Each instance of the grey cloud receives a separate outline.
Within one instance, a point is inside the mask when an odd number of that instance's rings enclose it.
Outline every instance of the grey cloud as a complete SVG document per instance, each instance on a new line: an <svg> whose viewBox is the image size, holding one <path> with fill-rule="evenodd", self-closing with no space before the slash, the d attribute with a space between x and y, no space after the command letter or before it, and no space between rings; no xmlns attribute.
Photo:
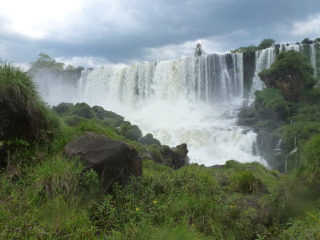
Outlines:
<svg viewBox="0 0 320 240"><path fill-rule="evenodd" d="M103 4L104 1L94 1L87 5L78 19L73 19L73 23L69 29L64 29L57 38L53 33L50 39L38 40L31 41L21 37L14 37L8 33L0 33L0 38L7 48L13 61L33 61L39 52L46 52L54 57L92 56L105 58L114 63L122 62L127 63L133 60L141 61L152 58L146 56L147 49L153 49L153 52L168 45L182 45L186 42L201 39L210 39L220 46L225 46L223 50L230 50L237 47L253 44L258 44L261 39L268 37L274 38L278 41L283 41L293 36L284 36L282 31L278 31L280 26L291 26L294 21L303 21L310 15L318 13L318 0L298 1L287 0L277 1L237 0L224 1L220 0L194 0L184 1L180 0L174 1L170 0L156 1L139 0L135 1L115 1L113 5ZM240 30L249 34L227 35Z"/></svg>

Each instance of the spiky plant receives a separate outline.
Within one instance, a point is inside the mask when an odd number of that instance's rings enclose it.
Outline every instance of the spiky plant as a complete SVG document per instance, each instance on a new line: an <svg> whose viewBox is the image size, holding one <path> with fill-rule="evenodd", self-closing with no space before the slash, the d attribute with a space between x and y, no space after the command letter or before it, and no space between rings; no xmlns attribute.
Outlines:
<svg viewBox="0 0 320 240"><path fill-rule="evenodd" d="M19 67L15 66L12 64L3 62L5 63L0 63L0 112L2 116L0 120L1 136L0 135L2 141L10 140L16 138L23 138L27 140L35 141L39 142L48 141L53 135L58 128L58 120L49 110L37 92L35 83L34 83L29 75Z"/></svg>

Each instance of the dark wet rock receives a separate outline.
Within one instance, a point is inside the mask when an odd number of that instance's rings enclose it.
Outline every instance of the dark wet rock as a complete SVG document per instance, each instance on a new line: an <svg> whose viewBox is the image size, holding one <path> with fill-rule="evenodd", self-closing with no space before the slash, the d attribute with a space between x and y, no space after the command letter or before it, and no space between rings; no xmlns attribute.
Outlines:
<svg viewBox="0 0 320 240"><path fill-rule="evenodd" d="M79 157L88 168L92 168L97 174L104 190L109 190L113 183L117 182L121 185L125 185L129 180L132 175L137 177L142 175L142 162L137 151L134 148L123 142L110 139L103 135L92 133L85 133L84 135L69 143L65 147L65 155L69 157Z"/></svg>

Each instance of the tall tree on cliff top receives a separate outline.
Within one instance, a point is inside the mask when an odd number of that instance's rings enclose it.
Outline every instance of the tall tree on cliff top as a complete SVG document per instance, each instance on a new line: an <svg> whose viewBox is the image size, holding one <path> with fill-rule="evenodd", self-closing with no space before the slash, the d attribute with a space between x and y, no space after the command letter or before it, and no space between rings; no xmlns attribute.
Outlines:
<svg viewBox="0 0 320 240"><path fill-rule="evenodd" d="M274 45L275 44L275 40L270 38L266 38L268 39L263 39L260 43L258 47L260 51L261 50L262 50L270 47Z"/></svg>
<svg viewBox="0 0 320 240"><path fill-rule="evenodd" d="M198 57L196 56L201 56L205 54L205 51L203 49L203 45L201 43L197 43L196 48L195 47L194 51L195 49L194 56Z"/></svg>

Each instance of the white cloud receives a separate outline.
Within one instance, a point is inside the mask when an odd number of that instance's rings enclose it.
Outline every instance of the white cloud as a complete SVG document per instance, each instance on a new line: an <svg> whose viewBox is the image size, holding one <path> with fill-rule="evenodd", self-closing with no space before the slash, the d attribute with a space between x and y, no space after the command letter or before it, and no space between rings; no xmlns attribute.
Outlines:
<svg viewBox="0 0 320 240"><path fill-rule="evenodd" d="M295 36L312 37L319 37L320 35L320 13L315 15L310 16L305 20L304 21L300 21L294 22L292 29L290 33Z"/></svg>
<svg viewBox="0 0 320 240"><path fill-rule="evenodd" d="M43 40L47 39L68 42L79 42L90 39L96 39L108 37L111 38L118 34L128 35L134 33L138 33L144 29L143 22L139 22L139 13L135 9L131 9L126 7L125 1L107 0L109 1L95 0L88 1L84 0L36 0L30 1L12 0L8 1L0 0L0 13L1 21L0 26L2 30L8 33L28 38L32 40Z"/></svg>
<svg viewBox="0 0 320 240"><path fill-rule="evenodd" d="M51 37L53 32L62 31L63 33L64 27L73 16L83 8L80 0L57 0L53 1L49 0L37 0L29 1L11 0L9 1L1 1L0 16L3 18L2 27L5 31L31 39L43 39L49 37Z"/></svg>

